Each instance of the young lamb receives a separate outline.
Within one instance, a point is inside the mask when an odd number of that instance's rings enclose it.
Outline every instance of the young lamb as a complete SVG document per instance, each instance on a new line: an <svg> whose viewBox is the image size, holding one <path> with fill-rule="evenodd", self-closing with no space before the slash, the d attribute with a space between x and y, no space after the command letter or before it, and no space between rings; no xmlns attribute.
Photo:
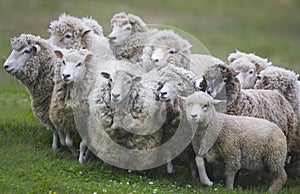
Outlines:
<svg viewBox="0 0 300 194"><path fill-rule="evenodd" d="M31 99L31 104L32 110L34 114L40 121L44 125L53 132L53 136L52 149L57 149L58 145L58 134L60 139L61 144L65 145L64 138L60 130L55 128L53 124L49 118L49 110L50 102L54 85L53 79L54 71L54 67L58 62L53 52L54 47L47 41L43 39L38 36L27 34L21 34L19 37L11 39L11 43L12 51L10 55L4 64L4 67L6 71L17 79L26 87Z"/></svg>
<svg viewBox="0 0 300 194"><path fill-rule="evenodd" d="M118 59L128 59L134 62L140 62L143 49L146 44L149 40L157 31L156 29L149 29L141 18L132 14L128 14L121 12L114 15L111 20L111 24L112 32L108 36L110 47L114 55Z"/></svg>
<svg viewBox="0 0 300 194"><path fill-rule="evenodd" d="M263 70L267 68L272 65L272 62L270 62L266 59L260 57L252 53L247 54L239 51L237 49L236 53L232 53L228 56L228 60L230 64L230 65L235 71L239 73L237 77L239 79L240 83L242 89L250 89L254 87L257 77L258 74Z"/></svg>
<svg viewBox="0 0 300 194"><path fill-rule="evenodd" d="M58 19L51 22L48 30L51 34L49 40L55 45L61 48L72 49L87 49L93 51L94 56L96 54L101 56L106 55L112 55L111 51L109 50L109 46L108 41L103 35L102 26L95 20L91 18L79 18L66 14L61 14Z"/></svg>
<svg viewBox="0 0 300 194"><path fill-rule="evenodd" d="M287 178L284 168L287 152L287 144L286 139L280 128L272 122L263 119L241 116L234 116L216 112L213 104L219 103L206 93L201 92L197 92L187 97L186 102L186 117L192 128L197 128L193 141L192 141L193 147L196 153L196 162L198 167L199 175L201 183L209 186L213 185L206 173L204 162L204 158L209 162L220 160L224 161L225 165L226 187L233 188L235 176L240 169L257 170L268 170L272 179L268 192L277 192L281 189Z"/></svg>
<svg viewBox="0 0 300 194"><path fill-rule="evenodd" d="M298 156L300 142L295 142L295 139L298 139L299 134L296 130L298 121L297 117L288 101L277 91L267 90L256 90L252 89L246 90L241 90L239 81L236 77L236 72L229 66L222 64L211 66L204 74L202 83L205 89L203 89L214 98L224 100L226 100L226 104L225 113L231 115L237 115L255 117L265 119L275 123L280 127L287 138L288 150L288 154L293 158Z"/></svg>
<svg viewBox="0 0 300 194"><path fill-rule="evenodd" d="M97 69L97 65L96 61L92 61L93 55L86 50L76 50L73 49L69 50L56 50L54 51L56 55L62 61L56 65L54 78L55 84L51 101L49 115L52 122L57 128L62 129L66 136L66 144L76 158L78 156L77 147L73 143L73 136L77 134L78 136L78 133L74 117L73 109L77 106L85 107L88 111L87 102L87 98L89 94L91 89L94 85L94 81L93 76ZM80 150L79 162L83 162L84 158L84 150ZM80 146L84 149L83 140Z"/></svg>

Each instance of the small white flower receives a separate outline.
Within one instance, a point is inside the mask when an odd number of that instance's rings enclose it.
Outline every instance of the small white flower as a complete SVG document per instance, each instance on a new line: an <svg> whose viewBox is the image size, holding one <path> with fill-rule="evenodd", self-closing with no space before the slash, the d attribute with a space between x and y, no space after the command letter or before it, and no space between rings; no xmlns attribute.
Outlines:
<svg viewBox="0 0 300 194"><path fill-rule="evenodd" d="M158 190L158 189L155 188L153 191L154 194L156 194Z"/></svg>
<svg viewBox="0 0 300 194"><path fill-rule="evenodd" d="M127 182L125 183L128 185L131 183Z"/></svg>
<svg viewBox="0 0 300 194"><path fill-rule="evenodd" d="M97 194L97 192L93 192L93 194Z"/></svg>
<svg viewBox="0 0 300 194"><path fill-rule="evenodd" d="M104 189L102 191L105 193L108 191Z"/></svg>
<svg viewBox="0 0 300 194"><path fill-rule="evenodd" d="M217 189L219 188L214 188L215 191L219 190Z"/></svg>
<svg viewBox="0 0 300 194"><path fill-rule="evenodd" d="M187 187L191 188L192 186L188 184Z"/></svg>
<svg viewBox="0 0 300 194"><path fill-rule="evenodd" d="M151 185L155 184L151 181L148 183Z"/></svg>

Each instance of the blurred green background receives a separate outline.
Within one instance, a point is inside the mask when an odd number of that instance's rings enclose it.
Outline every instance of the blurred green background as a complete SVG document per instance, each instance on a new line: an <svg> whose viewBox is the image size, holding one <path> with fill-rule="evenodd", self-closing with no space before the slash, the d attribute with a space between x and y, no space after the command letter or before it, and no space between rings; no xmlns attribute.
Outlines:
<svg viewBox="0 0 300 194"><path fill-rule="evenodd" d="M129 12L139 16L148 24L162 24L178 28L191 34L205 45L212 55L226 61L228 55L238 49L244 52L254 52L258 55L267 58L276 65L288 68L300 73L300 0L294 0L167 0L120 0L0 0L0 61L2 65L11 51L10 44L10 38L25 33L39 35L44 38L49 38L49 33L47 31L50 21L56 20L61 13L65 12L78 17L92 16L103 26L105 35L110 33L110 19L114 13L122 11ZM166 168L162 166L158 178L145 177L114 170L97 161L81 165L74 159L66 148L54 153L50 147L52 138L50 133L36 120L31 111L29 97L24 87L1 68L0 67L0 193L55 193L83 193L96 191L112 193L154 193L155 189L160 193L172 192L177 193L232 193L234 191L223 189L223 185L217 185L213 188L202 187L198 179L192 180L184 168L178 168L176 176L169 177L164 173ZM289 179L281 193L299 193L300 179ZM234 193L253 193L253 190L243 192L240 188Z"/></svg>

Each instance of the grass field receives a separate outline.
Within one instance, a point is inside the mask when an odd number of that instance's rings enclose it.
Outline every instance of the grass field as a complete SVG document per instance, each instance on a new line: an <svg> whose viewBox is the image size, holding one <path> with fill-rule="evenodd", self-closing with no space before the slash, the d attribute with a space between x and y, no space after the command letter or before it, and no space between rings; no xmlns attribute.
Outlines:
<svg viewBox="0 0 300 194"><path fill-rule="evenodd" d="M120 11L131 12L142 17L148 24L162 24L172 26L188 32L204 44L211 54L226 61L228 54L238 49L245 52L254 52L261 56L267 57L275 65L282 66L300 73L300 1L294 0L255 0L251 1L243 0L210 1L174 0L170 1L160 0L145 1L141 0L134 1L126 0L121 1L115 0L89 0L81 1L77 0L69 1L54 0L50 1L42 0L0 0L0 61L2 65L11 51L9 41L11 37L26 33L36 34L46 38L50 35L47 30L50 21L56 19L63 11L76 16L92 16L102 24L106 35L110 32L110 19L114 13ZM5 72L3 68L0 68L0 193L96 193L261 193L268 188L260 187L253 189L246 189L238 188L234 190L224 189L221 181L211 188L203 187L196 178L192 180L184 167L178 166L176 174L169 177L165 172L165 166L146 174L130 173L112 168L95 158L87 163L82 165L73 159L69 151L64 148L55 153L51 149L52 134L46 130L33 116L30 107L30 100L24 87ZM289 179L280 193L300 193L300 179Z"/></svg>

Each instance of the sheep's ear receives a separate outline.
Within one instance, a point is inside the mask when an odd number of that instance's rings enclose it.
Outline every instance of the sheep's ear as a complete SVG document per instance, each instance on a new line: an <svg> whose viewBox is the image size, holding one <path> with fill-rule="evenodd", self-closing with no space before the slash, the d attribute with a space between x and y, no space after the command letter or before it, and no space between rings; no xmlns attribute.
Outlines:
<svg viewBox="0 0 300 194"><path fill-rule="evenodd" d="M55 55L59 58L62 59L63 57L63 53L59 50L54 50Z"/></svg>
<svg viewBox="0 0 300 194"><path fill-rule="evenodd" d="M82 34L82 37L85 37L88 33L92 31L93 30L87 29L89 30L84 30Z"/></svg>
<svg viewBox="0 0 300 194"><path fill-rule="evenodd" d="M109 79L110 78L110 74L106 72L101 72L101 74L104 78Z"/></svg>
<svg viewBox="0 0 300 194"><path fill-rule="evenodd" d="M182 96L178 95L176 96L181 100L186 101L187 97Z"/></svg>
<svg viewBox="0 0 300 194"><path fill-rule="evenodd" d="M233 77L235 77L241 72L234 72L233 75Z"/></svg>
<svg viewBox="0 0 300 194"><path fill-rule="evenodd" d="M33 48L33 54L35 55L39 54L39 53L41 49L42 48L38 45L33 45L32 50Z"/></svg>
<svg viewBox="0 0 300 194"><path fill-rule="evenodd" d="M222 103L226 103L226 100L221 100L213 99L212 102L213 105L217 105Z"/></svg>
<svg viewBox="0 0 300 194"><path fill-rule="evenodd" d="M92 60L93 56L92 54L88 54L87 56L86 54L85 61L86 62L90 62Z"/></svg>
<svg viewBox="0 0 300 194"><path fill-rule="evenodd" d="M237 59L237 54L235 53L231 53L228 57L228 61L231 63Z"/></svg>

